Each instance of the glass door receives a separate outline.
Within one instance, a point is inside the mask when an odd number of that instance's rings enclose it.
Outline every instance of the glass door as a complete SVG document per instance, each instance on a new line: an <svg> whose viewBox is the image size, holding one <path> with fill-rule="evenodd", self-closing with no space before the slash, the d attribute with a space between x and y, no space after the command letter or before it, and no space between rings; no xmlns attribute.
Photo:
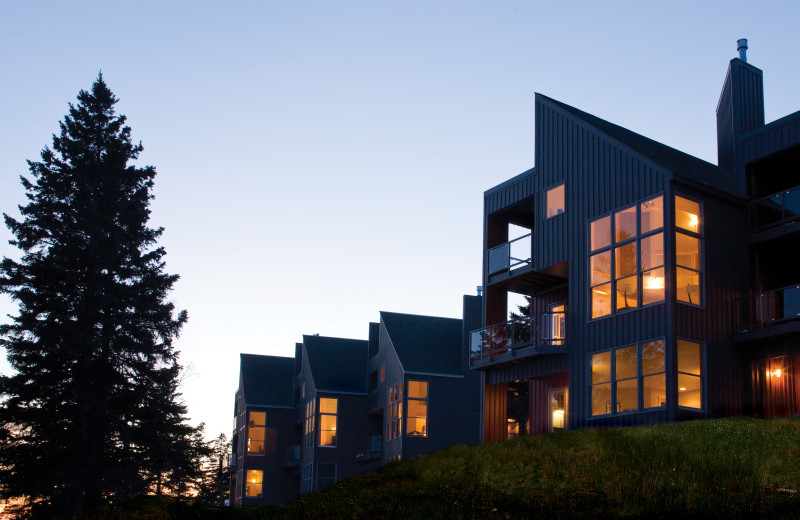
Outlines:
<svg viewBox="0 0 800 520"><path fill-rule="evenodd" d="M567 427L568 399L568 387L561 387L563 388L550 389L548 393L550 406L550 432L565 431Z"/></svg>

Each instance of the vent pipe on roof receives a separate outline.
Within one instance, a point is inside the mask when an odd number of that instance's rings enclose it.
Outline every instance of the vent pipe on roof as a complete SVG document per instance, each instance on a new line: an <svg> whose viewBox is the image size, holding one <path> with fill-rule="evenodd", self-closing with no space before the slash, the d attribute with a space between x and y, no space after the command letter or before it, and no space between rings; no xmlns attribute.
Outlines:
<svg viewBox="0 0 800 520"><path fill-rule="evenodd" d="M742 61L747 62L746 52L748 48L748 39L739 39L737 42L737 50L739 53L739 57Z"/></svg>
<svg viewBox="0 0 800 520"><path fill-rule="evenodd" d="M477 296L482 296L483 294L483 287L481 286L477 286L476 288L477 292Z"/></svg>

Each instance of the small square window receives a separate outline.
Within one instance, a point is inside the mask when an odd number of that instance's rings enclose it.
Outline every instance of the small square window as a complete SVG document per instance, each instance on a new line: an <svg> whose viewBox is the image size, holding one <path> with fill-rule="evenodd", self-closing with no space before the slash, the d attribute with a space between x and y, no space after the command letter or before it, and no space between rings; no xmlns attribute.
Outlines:
<svg viewBox="0 0 800 520"><path fill-rule="evenodd" d="M546 191L546 203L547 207L546 218L550 218L564 212L565 210L565 184L559 185Z"/></svg>

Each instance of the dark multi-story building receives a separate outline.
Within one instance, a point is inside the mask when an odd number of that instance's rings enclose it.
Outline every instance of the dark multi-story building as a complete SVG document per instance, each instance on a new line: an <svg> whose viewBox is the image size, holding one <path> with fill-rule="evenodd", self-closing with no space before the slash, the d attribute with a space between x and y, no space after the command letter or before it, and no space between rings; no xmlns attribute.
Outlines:
<svg viewBox="0 0 800 520"><path fill-rule="evenodd" d="M484 327L471 334L470 366L484 375L483 441L501 440L521 432L548 432L566 428L617 426L753 413L766 416L800 413L800 387L797 374L800 343L800 111L764 125L762 71L746 62L746 41L742 41L741 56L731 61L717 109L718 167L540 94L535 94L535 167L484 193ZM529 298L530 308L510 319L509 296L512 292Z"/></svg>
<svg viewBox="0 0 800 520"><path fill-rule="evenodd" d="M234 420L232 440L232 452L228 465L231 476L231 503L240 506L265 506L281 504L299 495L299 476L295 469L299 464L300 451L295 448L298 443L294 425L295 413L292 396L294 363L292 358L246 354L241 354L239 386L235 396Z"/></svg>

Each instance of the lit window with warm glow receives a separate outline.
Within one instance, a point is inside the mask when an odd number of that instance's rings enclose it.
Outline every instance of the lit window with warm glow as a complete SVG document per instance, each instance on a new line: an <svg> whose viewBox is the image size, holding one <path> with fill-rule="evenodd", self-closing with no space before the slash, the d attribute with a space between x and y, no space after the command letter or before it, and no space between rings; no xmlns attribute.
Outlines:
<svg viewBox="0 0 800 520"><path fill-rule="evenodd" d="M675 238L676 288L676 297L678 301L694 305L702 305L702 244L701 227L699 218L700 212L699 204L679 196L675 196L675 205L676 209L675 220L676 229Z"/></svg>
<svg viewBox="0 0 800 520"><path fill-rule="evenodd" d="M663 339L644 342L599 353L590 355L592 416L628 413L666 406L665 343Z"/></svg>
<svg viewBox="0 0 800 520"><path fill-rule="evenodd" d="M264 455L264 449L266 413L262 412L250 411L247 432L247 454L252 455Z"/></svg>
<svg viewBox="0 0 800 520"><path fill-rule="evenodd" d="M428 393L428 382L424 381L416 381L408 380L406 431L406 436L416 436L427 437Z"/></svg>
<svg viewBox="0 0 800 520"><path fill-rule="evenodd" d="M663 197L659 196L619 210L590 222L590 246L589 267L591 314L592 319L665 301L663 210Z"/></svg>
<svg viewBox="0 0 800 520"><path fill-rule="evenodd" d="M682 407L701 409L703 408L703 391L702 346L700 343L684 340L677 340L677 351L678 361L677 365L678 373L678 405Z"/></svg>
<svg viewBox="0 0 800 520"><path fill-rule="evenodd" d="M565 209L565 184L559 185L546 191L546 218L550 218L557 215L564 213Z"/></svg>
<svg viewBox="0 0 800 520"><path fill-rule="evenodd" d="M399 437L401 432L402 410L402 398L403 394L402 390L403 386L402 382L398 382L387 389L388 394L387 399L386 428L386 441L391 440Z"/></svg>
<svg viewBox="0 0 800 520"><path fill-rule="evenodd" d="M335 447L337 438L337 427L338 399L334 398L319 398L319 416L320 420L319 429L319 446L328 446Z"/></svg>
<svg viewBox="0 0 800 520"><path fill-rule="evenodd" d="M245 497L262 497L263 476L263 472L260 470L247 470L246 474L245 489Z"/></svg>
<svg viewBox="0 0 800 520"><path fill-rule="evenodd" d="M315 423L316 411L316 399L310 399L306 402L305 409L305 415L303 437L303 441L304 449L309 449L313 448L314 442Z"/></svg>

